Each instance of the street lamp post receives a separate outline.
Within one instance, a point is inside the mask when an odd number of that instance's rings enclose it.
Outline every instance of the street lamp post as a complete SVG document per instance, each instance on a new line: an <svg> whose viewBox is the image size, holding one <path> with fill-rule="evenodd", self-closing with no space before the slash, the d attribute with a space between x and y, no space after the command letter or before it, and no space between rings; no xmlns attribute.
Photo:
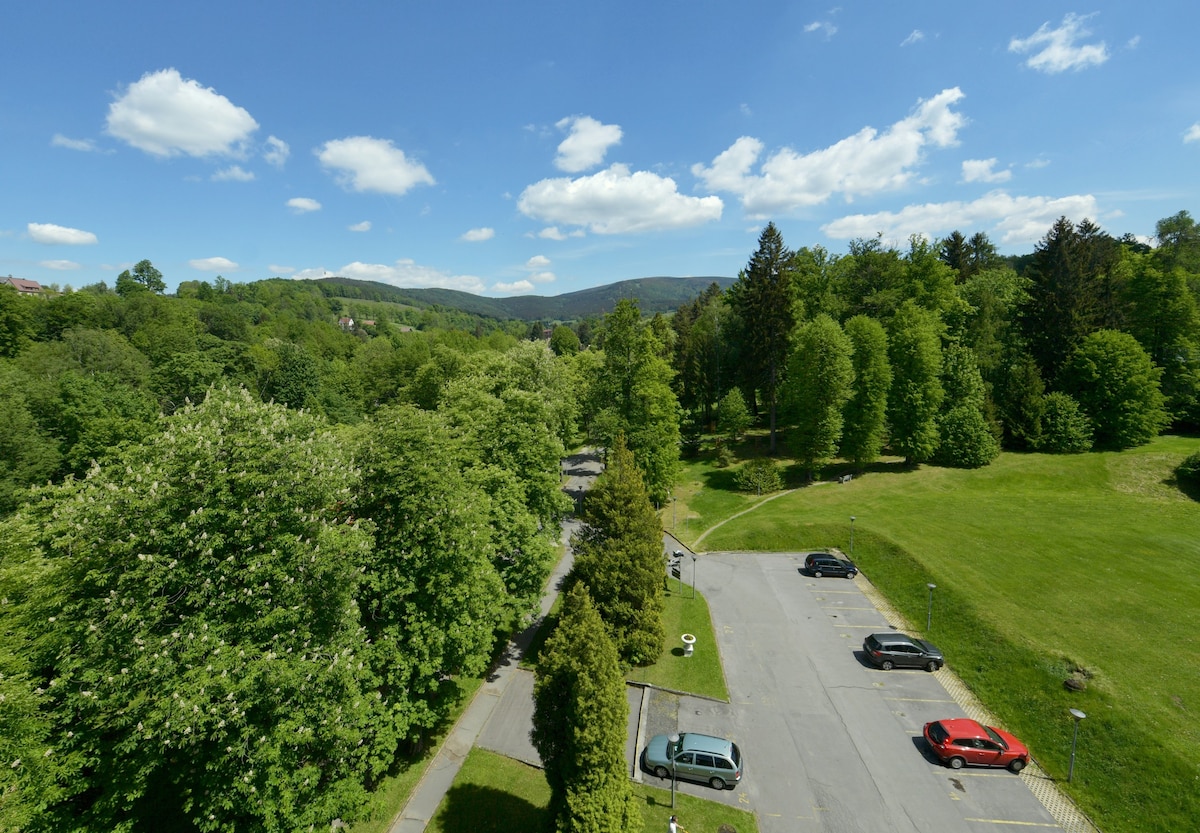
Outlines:
<svg viewBox="0 0 1200 833"><path fill-rule="evenodd" d="M696 554L693 552L691 556L693 563L693 570L692 593L692 599L696 598L695 597L696 589Z"/></svg>
<svg viewBox="0 0 1200 833"><path fill-rule="evenodd" d="M852 515L850 518L850 540L851 560L853 560L854 552L854 524L856 517Z"/></svg>
<svg viewBox="0 0 1200 833"><path fill-rule="evenodd" d="M1075 721L1072 742L1067 782L1070 783L1072 781L1074 765L1075 764L1076 746L1079 728L1079 723L1086 718L1086 714L1078 709L1072 708L1068 710Z"/></svg>
<svg viewBox="0 0 1200 833"><path fill-rule="evenodd" d="M671 759L671 772L672 776L671 791L671 807L675 810L676 798L676 775L675 754L681 737L677 733L669 736L668 740L669 742L668 747L669 755Z"/></svg>
<svg viewBox="0 0 1200 833"><path fill-rule="evenodd" d="M930 632L931 628L932 609L933 591L936 587L936 584L932 583L928 583L927 585L929 592L927 614L927 624L926 633Z"/></svg>

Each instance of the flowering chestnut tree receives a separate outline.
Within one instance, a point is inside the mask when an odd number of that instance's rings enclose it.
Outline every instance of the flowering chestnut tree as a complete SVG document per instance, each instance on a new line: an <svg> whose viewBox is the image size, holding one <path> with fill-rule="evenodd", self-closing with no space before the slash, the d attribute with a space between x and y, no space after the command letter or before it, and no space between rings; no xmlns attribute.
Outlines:
<svg viewBox="0 0 1200 833"><path fill-rule="evenodd" d="M0 531L8 542L0 567L25 566L11 594L15 609L4 612L28 637L22 674L6 681L25 686L37 709L22 736L45 742L43 757L57 759L54 800L28 821L25 830L133 830L152 820L190 824L199 830L295 830L353 813L366 799L364 781L390 763L395 741L381 719L381 698L361 655L365 647L355 597L373 542L368 528L354 520L352 486L358 476L346 453L319 418L256 401L244 391L221 391L165 420L162 431L77 481L45 489Z"/></svg>

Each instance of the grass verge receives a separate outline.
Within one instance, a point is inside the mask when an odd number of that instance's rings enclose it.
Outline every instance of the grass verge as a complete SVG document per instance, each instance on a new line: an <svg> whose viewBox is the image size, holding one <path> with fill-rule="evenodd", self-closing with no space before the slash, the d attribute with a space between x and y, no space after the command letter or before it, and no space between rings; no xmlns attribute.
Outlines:
<svg viewBox="0 0 1200 833"><path fill-rule="evenodd" d="M488 751L476 748L469 753L455 782L427 828L428 833L534 833L553 829L547 810L551 793L541 770ZM640 804L645 830L665 830L670 814L675 813L689 833L757 833L758 827L752 814L726 805L676 793L676 808L672 811L670 792L635 783L634 789Z"/></svg>
<svg viewBox="0 0 1200 833"><path fill-rule="evenodd" d="M654 665L630 669L625 676L629 681L652 684L657 687L703 695L728 702L729 697L707 603L699 592L692 599L692 587L684 585L681 593L679 580L671 579L664 601L663 619L666 636L662 654ZM697 636L692 657L686 657L681 638L685 632Z"/></svg>
<svg viewBox="0 0 1200 833"><path fill-rule="evenodd" d="M445 739L482 684L483 679L464 679L458 681L459 695L455 705L434 737L430 739L423 753L407 761L404 769L384 779L373 795L371 813L365 818L351 825L348 829L353 833L386 833L397 815L402 811L412 792L437 753Z"/></svg>

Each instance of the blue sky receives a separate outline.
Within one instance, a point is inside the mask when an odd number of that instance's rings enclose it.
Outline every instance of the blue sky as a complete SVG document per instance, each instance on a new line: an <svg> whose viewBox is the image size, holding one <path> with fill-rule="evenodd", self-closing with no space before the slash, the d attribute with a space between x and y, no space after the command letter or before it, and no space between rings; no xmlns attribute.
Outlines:
<svg viewBox="0 0 1200 833"><path fill-rule="evenodd" d="M1195 45L1200 9L1190 0L1149 4L1024 2L704 2L322 2L272 0L85 3L4 3L5 58L0 82L0 274L77 287L106 280L147 257L173 289L180 281L338 275L413 287L447 287L485 295L558 294L639 276L736 275L755 248L758 231L773 219L791 248L819 245L842 254L851 239L877 235L902 247L910 234L986 233L1004 254L1030 252L1057 217L1090 218L1115 235L1152 236L1156 221L1184 209L1200 216L1200 64Z"/></svg>

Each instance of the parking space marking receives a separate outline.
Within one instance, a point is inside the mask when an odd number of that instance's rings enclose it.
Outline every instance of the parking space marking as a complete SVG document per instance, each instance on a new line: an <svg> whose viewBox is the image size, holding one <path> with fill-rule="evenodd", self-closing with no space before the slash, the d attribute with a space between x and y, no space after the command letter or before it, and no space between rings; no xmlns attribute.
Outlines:
<svg viewBox="0 0 1200 833"><path fill-rule="evenodd" d="M990 824L1041 827L1058 829L1062 829L1061 825L1052 823L1034 822L1012 820L994 819L974 818L966 817L963 821Z"/></svg>
<svg viewBox="0 0 1200 833"><path fill-rule="evenodd" d="M939 703L954 703L955 701L951 699L923 698L891 697L884 697L885 700L900 702L916 702Z"/></svg>

